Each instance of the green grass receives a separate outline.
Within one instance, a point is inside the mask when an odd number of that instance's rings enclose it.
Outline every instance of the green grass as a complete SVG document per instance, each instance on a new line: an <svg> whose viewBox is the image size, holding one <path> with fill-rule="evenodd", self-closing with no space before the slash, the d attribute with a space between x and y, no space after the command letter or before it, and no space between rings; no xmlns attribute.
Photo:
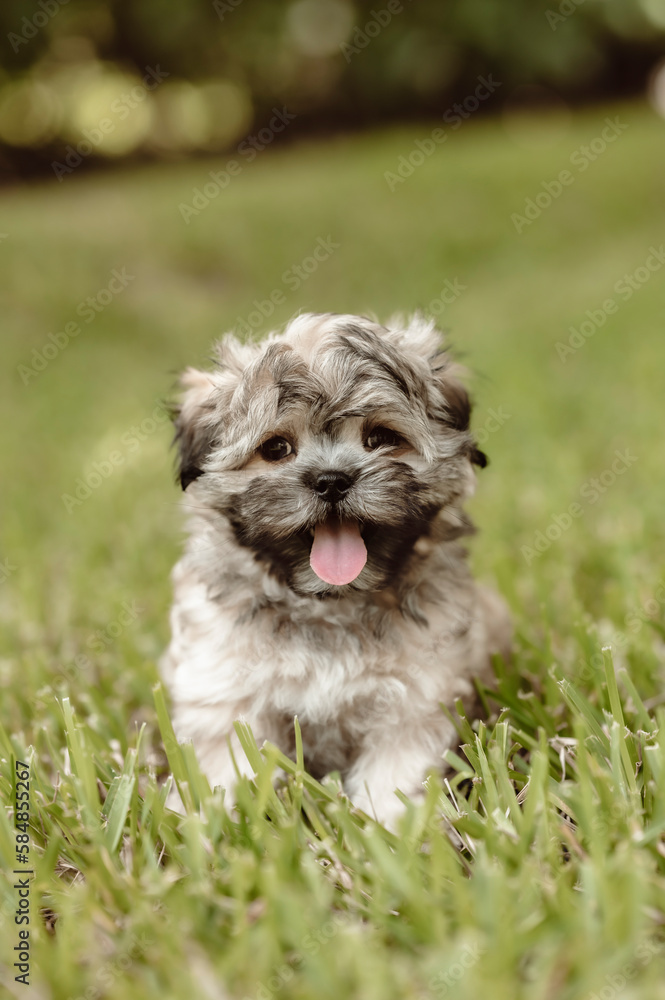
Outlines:
<svg viewBox="0 0 665 1000"><path fill-rule="evenodd" d="M562 364L555 346L607 299L622 276L639 268L662 238L663 123L640 105L582 113L548 145L519 145L498 121L470 121L391 194L384 177L433 125L267 151L187 226L177 211L222 163L181 164L85 176L0 193L3 345L0 439L2 457L0 795L11 805L15 757L31 761L31 991L13 981L16 905L13 815L0 812L1 981L7 995L47 998L305 998L562 1000L665 997L665 751L659 742L665 698L662 394L664 361L662 274L656 273ZM285 294L272 319L279 324L300 309L390 312L428 306L455 278L467 287L440 317L473 374L476 422L491 458L472 508L482 533L471 543L475 572L499 586L513 607L517 635L514 661L485 694L489 723L463 723L448 785L430 778L426 803L407 810L399 837L352 812L333 784L319 785L274 752L255 750L257 781L241 783L239 817L229 817L201 777L191 754L172 741L154 664L168 639L169 571L180 547L181 525L166 421L146 422L182 366L205 359L211 340L277 289ZM606 114L618 114L630 127L529 226L517 234L510 217L569 164L573 151L600 134ZM77 304L107 287L111 270L125 267L134 280L48 364L24 385L18 370L77 314ZM329 235L339 246L297 290L287 289L281 276ZM171 765L193 807L186 819L166 811L158 779L168 771L157 714ZM522 551L559 519L577 502L582 511L547 549L529 562ZM62 502L98 462L113 469L79 506ZM288 783L275 794L270 776L278 763L289 771ZM611 484L616 451L634 456ZM605 473L605 491L587 484Z"/></svg>

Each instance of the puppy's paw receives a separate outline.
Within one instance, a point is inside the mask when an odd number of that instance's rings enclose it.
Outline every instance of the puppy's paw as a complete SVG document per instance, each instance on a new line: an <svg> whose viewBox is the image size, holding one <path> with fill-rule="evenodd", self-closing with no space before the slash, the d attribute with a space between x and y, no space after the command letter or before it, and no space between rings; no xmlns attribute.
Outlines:
<svg viewBox="0 0 665 1000"><path fill-rule="evenodd" d="M172 786L166 799L166 808L178 813L182 815L186 815L186 810L182 800L176 783L174 778Z"/></svg>
<svg viewBox="0 0 665 1000"><path fill-rule="evenodd" d="M401 817L404 815L406 808L404 804L394 791L390 792L383 790L374 792L364 789L350 795L353 805L374 819L393 833L397 833ZM424 799L424 791L421 789L409 795L409 799L416 804Z"/></svg>

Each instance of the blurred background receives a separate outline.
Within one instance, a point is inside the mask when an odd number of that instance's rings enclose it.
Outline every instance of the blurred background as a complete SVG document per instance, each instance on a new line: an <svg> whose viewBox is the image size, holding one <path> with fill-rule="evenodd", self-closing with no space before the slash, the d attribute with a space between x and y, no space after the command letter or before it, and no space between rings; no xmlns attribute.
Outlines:
<svg viewBox="0 0 665 1000"><path fill-rule="evenodd" d="M478 76L491 70L502 83L504 101L512 90L514 103L557 105L643 94L648 86L655 101L664 102L658 71L665 49L665 3L661 0L399 0L294 0L280 4L270 0L141 0L6 0L0 11L3 56L0 71L0 164L6 178L46 171L106 118L112 123L85 159L86 167L128 158L174 159L226 150L269 119L274 105L286 105L295 118L287 137L438 114L441 108L472 93ZM164 76L144 80L159 67Z"/></svg>

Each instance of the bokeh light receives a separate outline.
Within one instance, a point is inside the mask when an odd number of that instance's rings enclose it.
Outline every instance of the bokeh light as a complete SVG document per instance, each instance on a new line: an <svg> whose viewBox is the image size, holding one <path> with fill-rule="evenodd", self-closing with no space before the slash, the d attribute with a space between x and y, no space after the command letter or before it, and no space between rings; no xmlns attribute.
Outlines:
<svg viewBox="0 0 665 1000"><path fill-rule="evenodd" d="M287 25L290 36L295 46L303 53L308 56L318 57L339 54L343 43L349 38L354 22L354 10L351 4L342 0L297 0L288 7Z"/></svg>
<svg viewBox="0 0 665 1000"><path fill-rule="evenodd" d="M665 31L665 0L640 0L640 5L648 20L655 26Z"/></svg>
<svg viewBox="0 0 665 1000"><path fill-rule="evenodd" d="M139 147L150 131L153 119L152 95L139 77L118 71L113 67L97 63L73 69L67 89L66 120L66 133L71 142L90 135L99 154L107 156L119 156L132 151Z"/></svg>
<svg viewBox="0 0 665 1000"><path fill-rule="evenodd" d="M6 84L0 91L0 140L11 146L22 147L39 147L50 141L57 133L62 111L56 96L47 86L30 78L21 78Z"/></svg>
<svg viewBox="0 0 665 1000"><path fill-rule="evenodd" d="M357 126L366 121L429 117L473 93L481 74L491 70L502 83L496 110L503 104L503 124L512 141L527 148L553 146L569 127L569 107L606 95L644 93L651 75L651 101L661 109L661 82L652 70L665 55L665 0L568 0L538 7L529 0L502 0L500 7L486 0L461 0L363 4L358 0L290 0L282 5L265 0L195 0L174 9L169 0L117 5L111 0L49 0L49 16L41 3L27 12L21 0L7 0L0 8L0 23L15 54L0 69L0 146L6 163L22 172L33 148L35 169L94 136L89 160L136 155L168 158L229 150L271 118L273 106L286 105L298 118L292 131ZM158 66L163 74L158 86L145 89L143 77Z"/></svg>
<svg viewBox="0 0 665 1000"><path fill-rule="evenodd" d="M665 59L654 69L650 79L648 91L650 102L657 112L665 119Z"/></svg>

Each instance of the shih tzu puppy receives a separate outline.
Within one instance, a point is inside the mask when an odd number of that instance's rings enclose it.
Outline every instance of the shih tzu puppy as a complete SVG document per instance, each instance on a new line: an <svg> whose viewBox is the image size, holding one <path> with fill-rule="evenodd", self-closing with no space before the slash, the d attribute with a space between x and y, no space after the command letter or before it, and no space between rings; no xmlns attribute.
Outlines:
<svg viewBox="0 0 665 1000"><path fill-rule="evenodd" d="M241 771L252 774L233 730L234 719L246 719L259 743L269 739L289 754L293 749L293 716L299 716L307 768L317 778L338 770L353 803L391 826L403 807L394 790L417 797L428 769L441 767L443 751L455 744L455 730L440 707L473 696L473 678L488 678L492 652L508 653L510 624L501 599L473 583L460 539L474 530L461 505L474 492L474 465L486 465L469 429L470 402L433 324L420 317L383 326L359 316L301 315L261 343L241 343L230 335L216 346L213 371L187 370L182 377L183 395L175 413L180 479L189 516L189 542L173 573L172 641L161 665L172 695L177 738L191 739L211 786L223 785L231 802L235 774L230 747Z"/></svg>

